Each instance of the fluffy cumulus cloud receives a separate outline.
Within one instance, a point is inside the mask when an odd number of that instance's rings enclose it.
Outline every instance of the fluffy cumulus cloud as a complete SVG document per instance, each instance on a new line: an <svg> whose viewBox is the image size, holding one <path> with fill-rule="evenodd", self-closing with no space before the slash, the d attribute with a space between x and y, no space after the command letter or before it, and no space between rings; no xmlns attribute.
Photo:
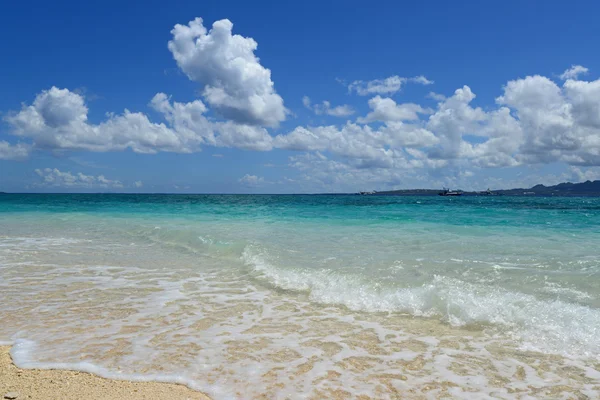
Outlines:
<svg viewBox="0 0 600 400"><path fill-rule="evenodd" d="M61 188L83 188L92 189L96 188L109 189L119 189L125 187L120 181L108 179L101 175L98 176L86 175L82 173L72 173L69 171L63 172L55 168L46 168L44 169L36 169L35 172L37 174L41 181L38 186Z"/></svg>
<svg viewBox="0 0 600 400"><path fill-rule="evenodd" d="M224 117L238 123L274 126L285 119L286 113L282 98L275 91L270 70L262 66L254 53L257 48L257 42L251 38L232 34L233 24L227 19L214 22L210 31L205 28L201 18L197 18L186 25L177 24L171 32L173 37L168 46L181 70L192 80L204 85L202 94L207 103Z"/></svg>
<svg viewBox="0 0 600 400"><path fill-rule="evenodd" d="M382 121L386 122L391 121L396 121L419 120L419 114L426 114L432 112L428 109L424 109L419 105L411 103L406 103L398 105L395 101L390 98L383 98L379 96L376 96L369 100L368 104L372 111L365 117L358 118L358 123L368 123L376 121Z"/></svg>
<svg viewBox="0 0 600 400"><path fill-rule="evenodd" d="M311 127L298 127L288 134L277 136L274 140L274 147L299 151L313 151L328 152L343 158L352 165L358 168L369 168L373 167L394 168L400 165L407 167L420 165L423 160L416 161L406 150L410 148L425 147L437 143L435 136L430 132L416 125L404 124L400 122L390 123L375 129L367 125L360 125L349 122L341 127L331 126Z"/></svg>
<svg viewBox="0 0 600 400"><path fill-rule="evenodd" d="M539 163L562 162L573 165L600 166L600 80L592 81L583 81L568 79L561 87L549 78L541 76L531 76L508 82L504 90L504 94L497 99L498 103L513 109L522 133L514 138L519 141L517 159L524 163Z"/></svg>
<svg viewBox="0 0 600 400"><path fill-rule="evenodd" d="M215 124L215 130L218 134L216 142L216 146L227 147L235 147L247 150L264 151L268 151L272 149L272 138L266 129L260 127L248 125L241 125L229 121L227 122Z"/></svg>
<svg viewBox="0 0 600 400"><path fill-rule="evenodd" d="M524 161L535 162L553 161L557 156L566 154L578 149L580 145L577 133L573 121L571 110L571 105L567 101L560 87L554 82L546 77L540 76L527 76L529 77L508 82L504 90L504 94L496 99L499 105L505 105L514 110L521 129L521 137L514 138L520 142L519 155Z"/></svg>
<svg viewBox="0 0 600 400"><path fill-rule="evenodd" d="M589 129L600 129L600 80L591 82L572 80L567 80L564 85L565 94L571 106L571 113L576 123L580 126Z"/></svg>
<svg viewBox="0 0 600 400"><path fill-rule="evenodd" d="M22 160L28 157L30 149L30 146L26 145L20 143L15 145L12 145L6 141L0 141L0 160Z"/></svg>
<svg viewBox="0 0 600 400"><path fill-rule="evenodd" d="M311 100L308 96L304 96L302 100L304 106L318 115L328 115L336 117L347 117L354 114L355 110L349 105L332 106L329 101L324 101L320 104L312 104Z"/></svg>
<svg viewBox="0 0 600 400"><path fill-rule="evenodd" d="M478 134L481 130L479 124L485 120L486 116L485 112L479 108L474 108L470 106L471 101L475 98L475 95L468 86L456 90L453 96L450 97L438 104L438 108L429 118L426 123L426 128L434 133L441 143L429 153L432 158L451 159L458 158L464 155L465 146L469 145L462 140L464 134Z"/></svg>
<svg viewBox="0 0 600 400"><path fill-rule="evenodd" d="M99 124L88 123L88 110L82 95L67 90L54 87L39 93L31 105L24 105L20 112L9 114L5 119L12 127L12 134L31 139L35 148L46 149L87 150L94 151L117 151L129 148L139 153L154 153L161 150L182 152L191 151L196 142L183 135L179 135L172 129L161 123L152 123L145 114L132 112L125 110L123 114L117 115L112 114L103 122Z"/></svg>
<svg viewBox="0 0 600 400"><path fill-rule="evenodd" d="M148 103L165 122L152 122L145 114L126 111L119 115L110 114L105 121L94 125L87 120L88 108L82 95L54 87L37 95L33 103L5 117L15 135L32 142L13 145L0 141L0 158L17 159L26 157L31 148L72 150L115 151L127 149L144 153L163 151L188 152L199 151L202 146L233 147L257 151L281 149L312 153L329 154L350 168L361 169L394 169L398 171L447 169L452 165L468 168L490 168L561 162L571 165L587 167L600 165L600 81L567 80L561 85L544 76L529 76L507 82L501 95L496 99L497 107L485 110L472 104L476 96L468 85L458 89L449 97L438 96L437 108L431 109L412 103L402 103L377 95L369 100L370 112L342 125L301 126L273 137L265 127L226 121L213 121L206 117L207 107L200 99L185 104L174 101L165 93L159 93ZM308 107L315 108L308 99L304 99Z"/></svg>
<svg viewBox="0 0 600 400"><path fill-rule="evenodd" d="M171 152L188 153L201 151L202 147L233 147L251 151L269 151L280 149L299 152L290 159L290 165L305 176L305 183L318 178L322 185L335 184L341 188L343 179L353 184L372 182L384 186L424 180L449 184L448 179L471 179L486 168L526 167L557 163L567 165L569 177L579 179L596 177L600 161L600 80L587 80L587 68L576 65L569 68L558 78L534 75L508 81L499 89L495 102L489 105L490 99L478 99L471 87L465 85L450 93L441 94L432 92L427 96L437 103L431 107L389 98L407 83L429 85L434 83L423 76L408 78L396 76L370 81L357 80L347 85L350 92L370 97L367 103L369 111L360 116L348 105L333 106L329 101L313 104L308 96L303 99L304 106L317 114L346 118L342 123L318 126L298 124L295 128L273 132L272 128L285 119L287 111L275 90L270 71L261 64L255 53L257 45L253 39L232 34L232 23L227 20L216 21L209 31L199 18L185 25L175 25L169 47L179 67L193 81L202 84L202 98L185 103L179 102L164 93L158 93L148 102L153 118L144 113L126 110L120 113L110 113L99 123L90 123L88 105L83 95L63 88L52 87L37 94L30 104L24 104L19 110L5 114L4 119L16 141L0 140L0 160L21 160L34 151L50 150L55 151L84 150L98 152L130 150L141 153ZM103 178L45 169L38 172L44 182L75 186L89 184L114 186L120 183ZM267 184L264 178L248 174L238 181L248 187ZM476 103L483 100L487 106L480 106Z"/></svg>
<svg viewBox="0 0 600 400"><path fill-rule="evenodd" d="M415 181L415 172L420 170L423 178L434 183L436 178L448 184L449 174L458 179L468 179L484 168L497 168L547 164L561 162L571 166L570 172L555 176L555 181L591 179L597 176L596 166L600 166L600 80L590 81L567 79L562 86L547 77L530 76L507 82L502 93L496 100L497 106L485 110L472 104L476 96L469 86L460 87L450 96L434 95L438 103L435 111L410 103L398 104L392 99L375 96L368 102L371 110L366 116L357 118L358 125L349 122L342 126L298 127L289 134L276 136L274 146L314 154L292 159L291 165L318 178L322 184L339 184L346 179L350 182L380 182L379 176L389 183ZM553 181L551 176L541 177L533 175L538 179ZM330 182L316 168L327 172Z"/></svg>
<svg viewBox="0 0 600 400"><path fill-rule="evenodd" d="M402 86L408 82L412 82L424 85L429 85L435 83L422 75L411 78L402 77L395 75L384 79L377 79L369 81L360 80L356 80L348 84L348 91L357 93L358 95L365 96L377 94L390 95L395 93L401 90Z"/></svg>
<svg viewBox="0 0 600 400"><path fill-rule="evenodd" d="M172 152L187 153L199 151L202 146L235 147L252 150L270 150L272 138L265 128L251 125L244 125L229 121L210 121L204 114L207 110L206 106L199 100L186 103L173 102L165 93L157 93L148 105L164 118L164 122L152 122L146 114L125 110L121 115L109 114L106 120L98 124L91 124L87 119L88 109L82 95L68 90L53 87L38 94L31 105L24 105L20 111L9 114L4 120L11 126L13 135L32 140L32 146L39 149L60 150L85 150L98 152L130 150L140 153ZM11 147L13 153L24 152L28 148L25 144Z"/></svg>

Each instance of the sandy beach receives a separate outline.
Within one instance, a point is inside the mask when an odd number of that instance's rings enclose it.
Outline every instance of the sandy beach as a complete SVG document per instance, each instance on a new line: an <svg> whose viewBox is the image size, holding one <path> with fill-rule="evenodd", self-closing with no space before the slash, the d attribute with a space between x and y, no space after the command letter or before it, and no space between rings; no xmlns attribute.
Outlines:
<svg viewBox="0 0 600 400"><path fill-rule="evenodd" d="M20 369L14 365L9 353L10 346L0 346L0 395L3 399L14 398L18 400L25 399L78 399L98 400L103 399L129 399L133 400L142 399L191 399L205 400L210 398L202 393L194 391L182 385L152 382L132 382L107 379L83 372L60 370L54 370Z"/></svg>

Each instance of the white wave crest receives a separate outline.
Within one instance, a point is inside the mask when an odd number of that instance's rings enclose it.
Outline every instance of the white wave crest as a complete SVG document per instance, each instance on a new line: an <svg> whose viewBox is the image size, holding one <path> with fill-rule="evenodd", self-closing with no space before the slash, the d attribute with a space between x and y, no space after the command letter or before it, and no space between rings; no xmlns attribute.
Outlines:
<svg viewBox="0 0 600 400"><path fill-rule="evenodd" d="M433 275L428 283L415 287L401 287L385 286L371 281L365 276L352 275L324 269L292 268L279 267L270 262L268 252L256 246L246 246L241 259L259 274L260 278L281 289L308 292L310 299L315 302L345 306L355 311L380 312L402 312L418 316L437 317L454 326L477 324L500 331L522 341L527 349L579 357L600 357L600 312L593 308L557 300L551 301L538 299L534 296L487 285L469 283L453 278Z"/></svg>

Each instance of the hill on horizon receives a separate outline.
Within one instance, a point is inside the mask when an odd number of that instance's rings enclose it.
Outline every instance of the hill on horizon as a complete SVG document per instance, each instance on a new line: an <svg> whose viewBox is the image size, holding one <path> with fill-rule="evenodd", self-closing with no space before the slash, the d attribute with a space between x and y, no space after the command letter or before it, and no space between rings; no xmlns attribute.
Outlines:
<svg viewBox="0 0 600 400"><path fill-rule="evenodd" d="M588 180L580 183L565 182L550 186L538 184L530 188L521 188L494 190L490 191L489 194L496 195L523 196L600 196L600 180L592 181ZM441 191L434 189L405 189L403 190L384 191L373 193L377 195L436 195ZM475 191L465 191L464 195L476 195L486 193Z"/></svg>

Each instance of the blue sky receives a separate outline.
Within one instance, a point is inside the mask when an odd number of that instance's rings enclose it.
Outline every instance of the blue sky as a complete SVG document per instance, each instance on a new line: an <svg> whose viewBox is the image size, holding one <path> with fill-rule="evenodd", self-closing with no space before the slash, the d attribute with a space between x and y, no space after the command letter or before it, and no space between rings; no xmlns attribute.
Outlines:
<svg viewBox="0 0 600 400"><path fill-rule="evenodd" d="M0 73L0 191L68 191L268 193L329 192L444 186L478 190L600 178L600 56L597 50L600 4L590 1L567 5L559 1L449 2L260 2L256 1L106 2L91 4L76 2L9 4L0 5L0 33L3 39Z"/></svg>

